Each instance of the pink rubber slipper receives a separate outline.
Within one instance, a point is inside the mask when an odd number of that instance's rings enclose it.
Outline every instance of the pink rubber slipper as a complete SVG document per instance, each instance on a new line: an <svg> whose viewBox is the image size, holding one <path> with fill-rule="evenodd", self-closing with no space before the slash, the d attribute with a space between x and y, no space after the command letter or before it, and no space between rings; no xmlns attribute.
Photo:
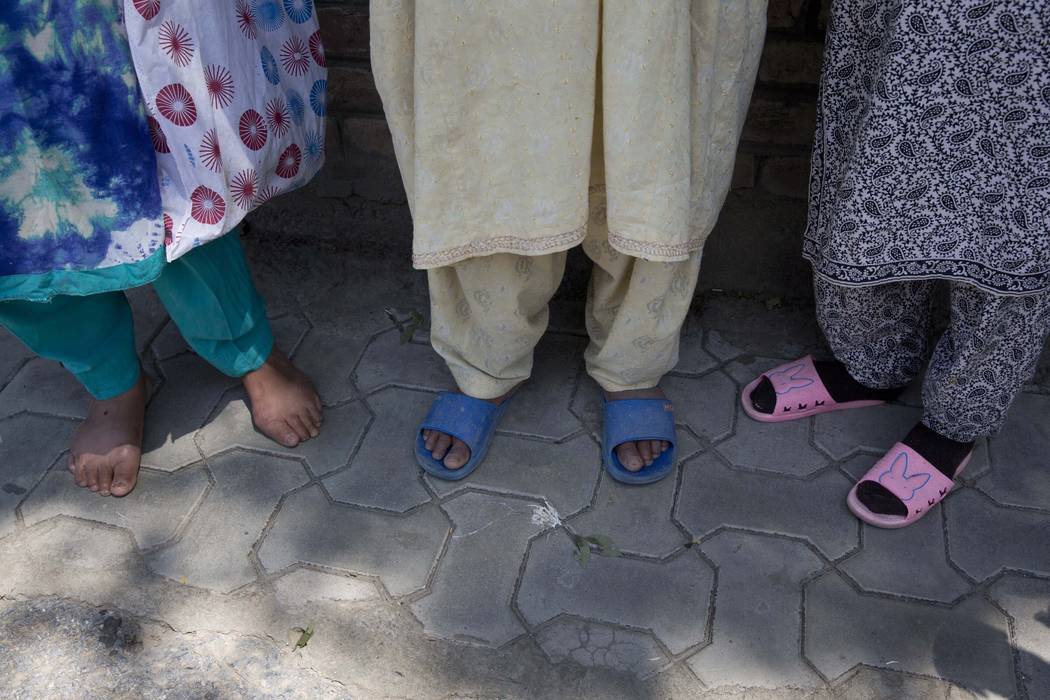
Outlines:
<svg viewBox="0 0 1050 700"><path fill-rule="evenodd" d="M863 400L838 403L832 398L817 373L812 356L808 355L800 359L780 366L761 375L745 387L741 396L741 403L748 416L757 421L771 423L795 420L833 411L875 406L885 404L883 400ZM777 398L774 412L769 414L758 411L751 403L751 395L764 378L768 378L773 385Z"/></svg>
<svg viewBox="0 0 1050 700"><path fill-rule="evenodd" d="M954 480L947 477L917 452L903 443L898 443L881 459L853 486L847 498L847 504L852 513L865 523L882 528L901 528L916 522L946 497L954 487ZM864 481L874 481L879 483L903 502L908 510L908 516L884 515L871 512L857 497L858 485ZM960 474L972 458L972 451L956 471L956 475Z"/></svg>

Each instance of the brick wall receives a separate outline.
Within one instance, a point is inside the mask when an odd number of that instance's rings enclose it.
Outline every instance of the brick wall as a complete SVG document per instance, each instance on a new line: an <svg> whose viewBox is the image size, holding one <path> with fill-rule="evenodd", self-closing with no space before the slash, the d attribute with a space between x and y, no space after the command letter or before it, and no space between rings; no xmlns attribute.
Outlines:
<svg viewBox="0 0 1050 700"><path fill-rule="evenodd" d="M809 295L808 273L799 255L800 236L805 220L805 197L827 0L769 0L767 39L748 120L745 126L731 192L707 248L701 283L702 287L787 296ZM407 267L410 244L410 220L381 106L369 69L368 4L366 0L317 0L330 73L328 156L324 172L300 194L279 199L252 217L252 230L334 248L403 257Z"/></svg>

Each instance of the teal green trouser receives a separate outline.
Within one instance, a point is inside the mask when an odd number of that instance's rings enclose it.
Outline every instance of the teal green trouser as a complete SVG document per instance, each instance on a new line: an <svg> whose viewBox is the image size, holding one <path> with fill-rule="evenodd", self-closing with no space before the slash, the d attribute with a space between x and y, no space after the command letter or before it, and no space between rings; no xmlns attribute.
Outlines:
<svg viewBox="0 0 1050 700"><path fill-rule="evenodd" d="M252 282L237 232L233 232L194 250L166 266L152 285L187 343L202 357L228 376L239 377L263 365L273 348L273 338L262 300ZM97 400L111 398L131 389L139 379L140 365L136 351L131 308L123 292L116 292L82 296L55 296L50 302L12 301L0 302L0 323L40 356L61 362Z"/></svg>

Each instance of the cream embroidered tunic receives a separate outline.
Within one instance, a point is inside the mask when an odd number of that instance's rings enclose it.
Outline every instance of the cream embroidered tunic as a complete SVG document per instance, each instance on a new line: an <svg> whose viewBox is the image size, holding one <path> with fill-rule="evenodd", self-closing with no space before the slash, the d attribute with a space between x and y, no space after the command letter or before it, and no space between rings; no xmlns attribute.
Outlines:
<svg viewBox="0 0 1050 700"><path fill-rule="evenodd" d="M610 243L620 252L649 260L680 261L701 247L714 224L730 183L737 142L749 101L765 32L766 0L465 0L371 0L371 62L392 134L414 221L414 265L418 268L442 267L476 256L505 252L539 256L573 247L585 238L591 188L605 188ZM605 139L592 139L597 128Z"/></svg>

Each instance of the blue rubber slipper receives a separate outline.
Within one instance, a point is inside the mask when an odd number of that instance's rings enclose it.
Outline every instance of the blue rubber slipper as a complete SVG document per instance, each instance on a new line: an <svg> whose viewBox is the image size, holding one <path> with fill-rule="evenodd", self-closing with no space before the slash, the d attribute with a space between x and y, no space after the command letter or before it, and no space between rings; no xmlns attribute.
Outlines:
<svg viewBox="0 0 1050 700"><path fill-rule="evenodd" d="M418 462L424 471L440 479L452 481L461 480L473 472L485 458L496 428L510 401L510 396L499 405L483 400L452 392L443 392L438 395L418 431L415 451ZM471 453L469 461L458 469L448 469L426 449L423 430L436 430L459 439L467 445Z"/></svg>
<svg viewBox="0 0 1050 700"><path fill-rule="evenodd" d="M648 484L662 479L672 472L676 462L676 445L673 406L667 399L627 399L616 401L604 401L603 456L605 469L615 480L629 484ZM670 443L670 447L655 459L652 464L632 472L625 468L616 455L615 448L624 443L641 440L658 440Z"/></svg>

